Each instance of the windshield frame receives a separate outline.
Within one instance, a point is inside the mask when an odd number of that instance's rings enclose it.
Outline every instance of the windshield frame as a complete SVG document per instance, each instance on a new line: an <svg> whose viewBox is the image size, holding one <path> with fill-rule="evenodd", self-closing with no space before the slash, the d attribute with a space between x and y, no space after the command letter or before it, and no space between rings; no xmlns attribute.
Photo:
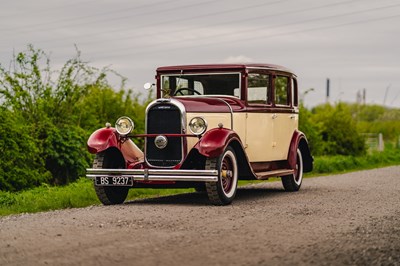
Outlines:
<svg viewBox="0 0 400 266"><path fill-rule="evenodd" d="M239 72L236 71L232 72L213 72L191 73L167 73L160 75L160 94L162 98L168 98L175 95L170 95L170 88L164 88L164 79L170 77L182 78L186 77L197 76L207 76L228 75L237 75L238 79L238 83L236 88L234 89L238 89L238 95L224 94L202 94L201 96L214 96L218 95L225 96L238 97L236 98L241 99L242 95L242 81L241 79L242 73L238 71ZM195 94L193 95L185 95L185 97L196 96L200 96L200 95ZM176 95L179 96L181 95Z"/></svg>

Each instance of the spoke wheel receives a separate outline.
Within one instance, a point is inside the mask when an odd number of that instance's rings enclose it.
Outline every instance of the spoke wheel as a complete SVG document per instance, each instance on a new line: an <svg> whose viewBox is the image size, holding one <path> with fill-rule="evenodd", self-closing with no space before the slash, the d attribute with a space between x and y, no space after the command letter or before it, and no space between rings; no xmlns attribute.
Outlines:
<svg viewBox="0 0 400 266"><path fill-rule="evenodd" d="M211 158L206 160L206 170L218 170L218 182L206 182L206 188L208 196L211 202L216 205L225 205L230 204L233 200L236 194L237 189L238 173L238 169L236 157L234 150L229 146L220 157L216 158Z"/></svg>
<svg viewBox="0 0 400 266"><path fill-rule="evenodd" d="M302 183L303 177L303 165L302 154L300 150L301 149L297 149L297 155L295 168L293 174L285 176L282 177L282 183L286 191L292 192L294 191L298 191L300 188Z"/></svg>

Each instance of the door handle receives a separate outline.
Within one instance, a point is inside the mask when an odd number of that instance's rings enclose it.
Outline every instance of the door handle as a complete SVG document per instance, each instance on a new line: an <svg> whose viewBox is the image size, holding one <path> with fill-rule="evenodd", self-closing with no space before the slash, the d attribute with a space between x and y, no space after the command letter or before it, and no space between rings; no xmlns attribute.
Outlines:
<svg viewBox="0 0 400 266"><path fill-rule="evenodd" d="M277 118L277 114L273 114L272 117L272 119L276 119Z"/></svg>
<svg viewBox="0 0 400 266"><path fill-rule="evenodd" d="M295 119L297 117L294 115L290 115L290 117L289 115L290 119Z"/></svg>

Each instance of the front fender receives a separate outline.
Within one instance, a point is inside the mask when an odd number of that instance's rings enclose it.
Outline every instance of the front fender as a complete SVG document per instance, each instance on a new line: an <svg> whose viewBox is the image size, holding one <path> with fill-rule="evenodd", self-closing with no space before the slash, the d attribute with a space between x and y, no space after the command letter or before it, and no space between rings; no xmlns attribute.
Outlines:
<svg viewBox="0 0 400 266"><path fill-rule="evenodd" d="M210 158L214 158L220 156L231 141L235 139L240 142L240 138L238 136L234 131L224 128L214 128L204 134L204 135L195 146L199 153L206 157Z"/></svg>
<svg viewBox="0 0 400 266"><path fill-rule="evenodd" d="M115 129L113 128L101 128L92 133L87 142L87 145L89 152L95 154L103 151L111 147L115 147L119 148L118 143L117 137L115 133Z"/></svg>

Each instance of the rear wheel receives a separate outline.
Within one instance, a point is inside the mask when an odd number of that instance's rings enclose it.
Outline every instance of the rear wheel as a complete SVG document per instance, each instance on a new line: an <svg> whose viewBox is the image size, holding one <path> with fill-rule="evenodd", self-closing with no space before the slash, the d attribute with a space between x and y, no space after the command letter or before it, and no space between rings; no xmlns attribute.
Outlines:
<svg viewBox="0 0 400 266"><path fill-rule="evenodd" d="M130 187L118 187L98 186L94 185L95 191L97 196L102 204L107 205L120 204L124 202L127 196ZM93 168L102 169L121 169L125 168L125 163L123 160L109 159L115 157L113 156L106 157L104 152L102 153L96 154L93 164Z"/></svg>
<svg viewBox="0 0 400 266"><path fill-rule="evenodd" d="M300 188L302 183L303 177L303 165L302 154L300 150L301 149L297 149L296 163L294 171L294 173L290 175L284 176L282 178L282 183L286 191L292 192L294 191L298 191Z"/></svg>
<svg viewBox="0 0 400 266"><path fill-rule="evenodd" d="M218 182L206 182L206 188L208 196L211 202L216 205L225 205L230 204L233 200L236 194L237 189L238 173L238 169L236 157L234 150L229 146L220 157L216 158L211 158L206 160L206 170L218 170Z"/></svg>

